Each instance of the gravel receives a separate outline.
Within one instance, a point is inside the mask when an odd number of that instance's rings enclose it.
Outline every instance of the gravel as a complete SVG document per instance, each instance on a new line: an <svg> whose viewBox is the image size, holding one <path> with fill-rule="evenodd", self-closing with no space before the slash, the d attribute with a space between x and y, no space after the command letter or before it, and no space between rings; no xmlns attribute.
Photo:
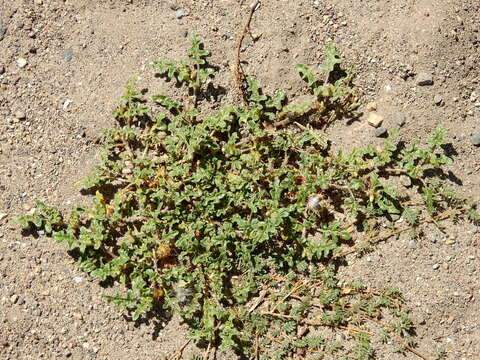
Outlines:
<svg viewBox="0 0 480 360"><path fill-rule="evenodd" d="M439 105L441 105L443 101L443 98L441 96L437 95L435 95L434 98L434 104Z"/></svg>

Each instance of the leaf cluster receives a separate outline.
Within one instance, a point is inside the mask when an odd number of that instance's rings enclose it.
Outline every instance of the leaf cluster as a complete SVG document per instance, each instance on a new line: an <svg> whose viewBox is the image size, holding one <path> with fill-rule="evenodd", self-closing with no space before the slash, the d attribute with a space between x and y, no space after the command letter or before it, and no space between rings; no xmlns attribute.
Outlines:
<svg viewBox="0 0 480 360"><path fill-rule="evenodd" d="M318 325L341 329L353 321L362 328L368 318L379 318L385 308L399 321L386 331L402 334L411 330L411 325L402 311L396 292L367 295L360 284L343 286L328 263L354 241L353 233L370 234L378 232L380 222L395 214L416 225L424 215L434 216L447 206L463 207L452 193L443 189L438 176L424 177L433 170L439 170L451 160L442 153L444 131L439 129L425 146L414 144L406 146L396 142L394 134L380 147L367 146L344 153L332 154L327 136L317 127L351 112L358 106L348 76L330 84L329 75L341 61L334 46L327 47L323 70L327 80L320 81L308 67L298 64L297 69L310 88L313 99L302 104L290 103L284 93L266 94L253 76L247 79L248 105L228 105L213 113L203 114L196 108L162 94L152 95L151 101L135 90L134 79L128 84L120 105L113 114L119 125L105 132L100 164L90 176L79 182L83 189L95 193L90 206L76 206L65 220L57 209L39 203L33 214L18 218L21 226L42 228L77 254L80 268L101 280L121 283L125 291L106 298L132 313L133 319L158 309L178 312L189 322L193 339L250 354L258 347L258 337L264 337L263 346L282 359L304 348L329 354L343 351L344 346L319 337L297 337L297 328L313 314L321 319ZM168 78L187 85L196 95L213 72L204 59L209 53L198 38L193 37L188 59L179 62L159 61L152 65ZM409 196L386 180L400 175L419 182L415 189L424 207L411 208ZM374 353L369 336L361 332L352 351L358 359L372 358ZM250 309L261 289L271 289L259 311ZM271 332L280 339L280 344L267 340ZM313 288L319 293L316 299L310 296ZM262 358L270 358L269 351L261 352Z"/></svg>

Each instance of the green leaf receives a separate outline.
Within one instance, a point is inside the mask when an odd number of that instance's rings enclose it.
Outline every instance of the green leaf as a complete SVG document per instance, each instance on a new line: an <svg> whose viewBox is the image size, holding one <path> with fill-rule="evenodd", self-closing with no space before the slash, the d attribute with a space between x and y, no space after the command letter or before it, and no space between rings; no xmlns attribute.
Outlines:
<svg viewBox="0 0 480 360"><path fill-rule="evenodd" d="M307 82L308 86L313 86L317 81L316 77L312 70L310 68L303 64L298 64L296 65L295 66L296 70L298 71L303 80Z"/></svg>
<svg viewBox="0 0 480 360"><path fill-rule="evenodd" d="M341 64L341 60L336 48L333 42L329 42L326 47L324 55L324 60L321 66L322 70L327 74L329 74L333 71L336 64Z"/></svg>

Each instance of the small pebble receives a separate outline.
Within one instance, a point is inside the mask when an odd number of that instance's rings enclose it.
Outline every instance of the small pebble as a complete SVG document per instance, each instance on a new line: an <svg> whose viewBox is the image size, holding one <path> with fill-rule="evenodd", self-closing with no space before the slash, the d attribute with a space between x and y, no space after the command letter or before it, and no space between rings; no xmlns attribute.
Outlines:
<svg viewBox="0 0 480 360"><path fill-rule="evenodd" d="M83 278L79 276L77 276L73 278L73 281L76 283L81 283L83 280Z"/></svg>
<svg viewBox="0 0 480 360"><path fill-rule="evenodd" d="M133 171L129 168L123 168L122 170L122 174L127 175L131 174L132 172Z"/></svg>
<svg viewBox="0 0 480 360"><path fill-rule="evenodd" d="M457 242L453 239L450 239L450 238L446 240L445 243L447 245L452 245L456 243Z"/></svg>
<svg viewBox="0 0 480 360"><path fill-rule="evenodd" d="M377 109L377 104L375 102L372 102L368 103L366 107L368 111L376 111Z"/></svg>
<svg viewBox="0 0 480 360"><path fill-rule="evenodd" d="M180 19L186 16L188 16L188 12L187 14L183 9L178 9L175 11L175 15L177 19Z"/></svg>
<svg viewBox="0 0 480 360"><path fill-rule="evenodd" d="M63 110L67 110L69 106L72 102L72 100L68 99L66 99L63 104L62 106Z"/></svg>
<svg viewBox="0 0 480 360"><path fill-rule="evenodd" d="M406 122L406 118L405 114L404 114L400 112L397 112L392 115L393 121L398 127L402 127Z"/></svg>
<svg viewBox="0 0 480 360"><path fill-rule="evenodd" d="M434 98L434 103L437 105L441 105L443 100L441 96L437 95L435 95Z"/></svg>
<svg viewBox="0 0 480 360"><path fill-rule="evenodd" d="M412 240L411 240L408 245L410 249L414 250L418 248L418 246L416 242Z"/></svg>
<svg viewBox="0 0 480 360"><path fill-rule="evenodd" d="M472 145L476 146L480 146L480 133L475 133L477 134L473 134L470 139Z"/></svg>
<svg viewBox="0 0 480 360"><path fill-rule="evenodd" d="M404 186L406 187L410 187L412 184L411 179L410 177L405 175L401 175L399 179L400 183Z"/></svg>
<svg viewBox="0 0 480 360"><path fill-rule="evenodd" d="M440 265L437 263L438 264L435 264L431 267L435 270L439 269Z"/></svg>
<svg viewBox="0 0 480 360"><path fill-rule="evenodd" d="M25 300L21 297L19 297L16 303L19 305L21 305L25 304Z"/></svg>
<svg viewBox="0 0 480 360"><path fill-rule="evenodd" d="M426 86L433 85L433 77L431 74L427 73L420 73L417 77L417 85L422 86Z"/></svg>
<svg viewBox="0 0 480 360"><path fill-rule="evenodd" d="M22 111L18 110L20 111L18 111L15 113L15 117L19 120L23 120L26 119L26 114Z"/></svg>
<svg viewBox="0 0 480 360"><path fill-rule="evenodd" d="M383 116L380 115L374 112L371 112L368 116L367 120L368 124L376 128L380 126L382 124L383 120Z"/></svg>
<svg viewBox="0 0 480 360"><path fill-rule="evenodd" d="M68 49L64 51L63 56L63 57L65 61L70 61L73 57L73 51L72 49Z"/></svg>
<svg viewBox="0 0 480 360"><path fill-rule="evenodd" d="M0 21L0 41L2 41L6 33L7 29L6 23L5 25L4 23Z"/></svg>
<svg viewBox="0 0 480 360"><path fill-rule="evenodd" d="M0 75L3 75L5 72L5 67L4 66L0 66Z"/></svg>
<svg viewBox="0 0 480 360"><path fill-rule="evenodd" d="M388 135L388 131L387 129L383 127L380 127L375 130L375 136L381 138L386 137Z"/></svg>
<svg viewBox="0 0 480 360"><path fill-rule="evenodd" d="M18 295L15 294L11 296L10 299L11 303L14 304L18 301Z"/></svg>
<svg viewBox="0 0 480 360"><path fill-rule="evenodd" d="M24 68L28 63L26 59L22 58L18 58L20 59L17 59L17 64L20 68Z"/></svg>
<svg viewBox="0 0 480 360"><path fill-rule="evenodd" d="M0 221L6 218L8 215L7 213L0 213Z"/></svg>

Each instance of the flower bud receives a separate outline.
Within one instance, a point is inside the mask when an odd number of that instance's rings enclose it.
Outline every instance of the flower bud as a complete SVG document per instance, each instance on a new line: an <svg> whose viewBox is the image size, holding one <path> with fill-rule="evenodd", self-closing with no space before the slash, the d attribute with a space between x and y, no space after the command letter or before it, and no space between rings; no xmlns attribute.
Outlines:
<svg viewBox="0 0 480 360"><path fill-rule="evenodd" d="M310 210L319 210L321 206L320 203L321 200L319 196L317 195L313 195L315 196L310 196L307 201L307 209Z"/></svg>

